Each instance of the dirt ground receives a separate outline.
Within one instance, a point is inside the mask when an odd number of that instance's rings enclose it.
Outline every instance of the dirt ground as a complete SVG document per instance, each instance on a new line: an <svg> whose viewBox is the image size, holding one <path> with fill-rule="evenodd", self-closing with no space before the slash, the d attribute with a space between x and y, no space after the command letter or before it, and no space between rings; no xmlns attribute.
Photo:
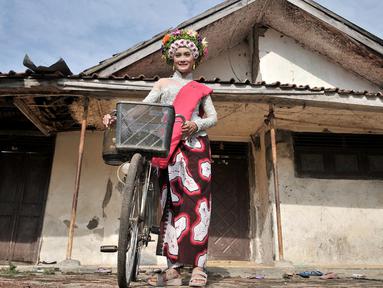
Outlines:
<svg viewBox="0 0 383 288"><path fill-rule="evenodd" d="M109 288L113 287L118 288L117 282L115 274L68 274L56 273L48 275L22 273L13 275L0 275L0 288L44 288L49 287L56 288L88 288L92 287ZM292 279L256 279L233 277L227 277L211 276L209 279L208 287L262 287L266 288L283 287L295 288L306 287L383 287L383 280L342 279L322 280L316 278L305 279L296 277ZM139 282L132 283L131 287L149 287L145 282L146 275L142 275ZM187 276L184 284L187 288Z"/></svg>

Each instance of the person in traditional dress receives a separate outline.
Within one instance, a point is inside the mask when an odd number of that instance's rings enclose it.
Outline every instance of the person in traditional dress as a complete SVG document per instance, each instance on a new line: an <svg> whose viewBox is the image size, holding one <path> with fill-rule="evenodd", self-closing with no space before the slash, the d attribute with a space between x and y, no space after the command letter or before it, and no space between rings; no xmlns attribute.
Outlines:
<svg viewBox="0 0 383 288"><path fill-rule="evenodd" d="M148 280L149 284L154 286L163 285L181 285L182 281L180 271L183 266L193 266L189 287L206 286L207 278L205 268L207 259L208 233L211 211L211 157L209 139L205 130L217 124L217 114L210 96L212 90L208 87L194 81L192 72L199 63L207 54L207 42L196 31L188 30L176 30L164 35L162 42L162 54L167 63L173 66L174 74L169 78L163 78L156 82L152 90L143 101L149 103L173 104L176 114L182 114L187 120L182 126L176 122L174 129L169 157L165 159L152 159L152 165L159 167L159 177L163 215L161 220L159 240L156 253L167 257L168 269L161 273L155 275Z"/></svg>
<svg viewBox="0 0 383 288"><path fill-rule="evenodd" d="M207 54L207 42L196 31L188 30L176 30L164 35L162 42L162 56L167 63L173 66L174 73L172 77L159 79L143 102L169 104L174 106L176 114L182 114L187 121L182 124L176 121L174 125L170 150L168 158L152 158L152 165L158 169L161 205L163 212L160 225L160 233L156 253L167 257L168 269L153 275L148 279L148 284L155 286L182 286L181 268L185 266L193 267L189 286L194 287L206 286L207 276L205 269L207 258L208 234L211 212L211 157L209 139L205 130L217 124L217 114L210 95L213 91L203 84L193 81L193 70ZM111 116L107 114L104 118L104 124L108 125Z"/></svg>

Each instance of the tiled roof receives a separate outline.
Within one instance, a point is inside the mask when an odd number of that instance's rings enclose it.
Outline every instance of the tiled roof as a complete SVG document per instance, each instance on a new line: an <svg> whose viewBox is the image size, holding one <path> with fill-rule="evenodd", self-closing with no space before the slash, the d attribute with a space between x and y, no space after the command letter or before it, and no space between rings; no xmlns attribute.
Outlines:
<svg viewBox="0 0 383 288"><path fill-rule="evenodd" d="M209 79L205 77L199 77L196 81L207 84L211 84L234 85L238 87L245 86L273 88L284 90L297 91L303 91L318 92L322 91L325 93L336 93L340 95L350 95L358 97L366 96L367 97L383 97L383 92L360 91L348 89L321 87L312 87L308 85L299 85L288 83L275 82L271 83L266 83L265 81L255 82L255 83L248 79L242 80L237 80L233 78L226 80L222 80L218 78ZM12 71L5 73L0 72L0 80L3 78L25 78L27 77L39 79L60 79L64 78L69 79L89 79L112 80L120 80L141 81L154 82L160 79L161 77L157 75L153 77L148 77L144 75L134 76L125 75L123 76L116 76L112 75L107 77L101 77L96 73L89 75L80 74L67 76L63 76L61 73L45 74L35 74L30 70L26 70L25 72L19 73Z"/></svg>
<svg viewBox="0 0 383 288"><path fill-rule="evenodd" d="M61 72L50 73L38 74L29 69L28 69L24 72L16 72L12 70L8 71L10 72L5 72L5 73L0 71L0 79L3 78L25 78L31 76L29 77L38 78L54 78L71 77L75 77L79 75L64 76Z"/></svg>

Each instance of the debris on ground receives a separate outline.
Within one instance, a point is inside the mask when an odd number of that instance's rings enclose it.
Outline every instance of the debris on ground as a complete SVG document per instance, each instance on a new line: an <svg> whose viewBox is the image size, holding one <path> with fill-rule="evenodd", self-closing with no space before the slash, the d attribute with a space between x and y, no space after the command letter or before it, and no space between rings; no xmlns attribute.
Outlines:
<svg viewBox="0 0 383 288"><path fill-rule="evenodd" d="M367 278L366 275L362 274L352 274L352 278L355 279L366 279Z"/></svg>
<svg viewBox="0 0 383 288"><path fill-rule="evenodd" d="M324 274L320 271L316 270L317 271L305 271L297 273L297 275L301 276L303 278L309 278L311 276L321 276Z"/></svg>
<svg viewBox="0 0 383 288"><path fill-rule="evenodd" d="M260 280L265 279L265 275L253 275L246 278L251 279L255 279Z"/></svg>
<svg viewBox="0 0 383 288"><path fill-rule="evenodd" d="M96 273L104 274L108 274L112 273L112 269L110 268L99 267L98 269L97 267Z"/></svg>
<svg viewBox="0 0 383 288"><path fill-rule="evenodd" d="M339 278L337 274L333 272L328 272L323 275L319 277L321 278L319 279L326 280L333 279L337 279Z"/></svg>

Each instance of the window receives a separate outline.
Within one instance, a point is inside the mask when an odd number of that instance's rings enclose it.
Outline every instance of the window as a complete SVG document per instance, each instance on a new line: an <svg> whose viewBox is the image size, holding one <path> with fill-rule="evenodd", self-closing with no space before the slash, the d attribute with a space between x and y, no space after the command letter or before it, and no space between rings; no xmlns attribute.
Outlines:
<svg viewBox="0 0 383 288"><path fill-rule="evenodd" d="M294 133L293 136L295 159L295 169L297 177L327 178L342 179L383 179L383 135L373 135L318 133Z"/></svg>

